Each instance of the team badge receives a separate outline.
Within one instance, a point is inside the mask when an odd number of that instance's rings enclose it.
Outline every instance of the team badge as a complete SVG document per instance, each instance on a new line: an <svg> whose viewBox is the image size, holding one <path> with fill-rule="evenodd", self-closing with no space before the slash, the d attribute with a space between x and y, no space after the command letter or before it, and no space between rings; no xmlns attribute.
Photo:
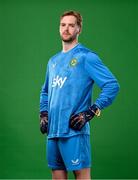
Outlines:
<svg viewBox="0 0 138 180"><path fill-rule="evenodd" d="M77 63L77 58L76 60L75 58L70 61L70 66L72 66L72 67L76 66L78 62Z"/></svg>

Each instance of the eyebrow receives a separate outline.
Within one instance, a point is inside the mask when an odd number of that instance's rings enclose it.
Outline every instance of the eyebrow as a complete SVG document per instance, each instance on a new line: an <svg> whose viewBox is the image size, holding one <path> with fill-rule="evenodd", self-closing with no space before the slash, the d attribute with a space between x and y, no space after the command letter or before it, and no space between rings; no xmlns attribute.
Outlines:
<svg viewBox="0 0 138 180"><path fill-rule="evenodd" d="M77 23L69 23L69 25L75 25ZM60 23L61 25L66 24L68 23Z"/></svg>

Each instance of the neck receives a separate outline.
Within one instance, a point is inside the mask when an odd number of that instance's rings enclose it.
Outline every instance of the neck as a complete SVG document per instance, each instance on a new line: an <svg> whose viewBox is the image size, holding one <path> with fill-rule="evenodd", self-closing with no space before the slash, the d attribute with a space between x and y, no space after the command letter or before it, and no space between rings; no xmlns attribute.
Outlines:
<svg viewBox="0 0 138 180"><path fill-rule="evenodd" d="M78 40L76 39L72 42L66 42L62 41L63 52L66 52L73 48L77 43L78 45Z"/></svg>

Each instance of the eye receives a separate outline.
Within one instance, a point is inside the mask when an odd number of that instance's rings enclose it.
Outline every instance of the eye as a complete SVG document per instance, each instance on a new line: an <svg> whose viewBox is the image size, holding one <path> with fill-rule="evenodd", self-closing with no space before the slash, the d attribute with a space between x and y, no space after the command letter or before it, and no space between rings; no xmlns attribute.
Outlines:
<svg viewBox="0 0 138 180"><path fill-rule="evenodd" d="M63 27L66 25L63 23L61 24L59 25Z"/></svg>
<svg viewBox="0 0 138 180"><path fill-rule="evenodd" d="M70 24L71 27L75 27L75 24Z"/></svg>

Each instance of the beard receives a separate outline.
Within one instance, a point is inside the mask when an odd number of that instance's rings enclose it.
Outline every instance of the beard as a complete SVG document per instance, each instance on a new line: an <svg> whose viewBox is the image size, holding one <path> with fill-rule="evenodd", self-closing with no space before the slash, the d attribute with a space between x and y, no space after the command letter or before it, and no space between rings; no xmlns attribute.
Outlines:
<svg viewBox="0 0 138 180"><path fill-rule="evenodd" d="M72 42L77 38L77 34L75 34L73 35L71 37L71 34L68 38L64 38L64 35L61 35L61 38L63 42L71 43Z"/></svg>

